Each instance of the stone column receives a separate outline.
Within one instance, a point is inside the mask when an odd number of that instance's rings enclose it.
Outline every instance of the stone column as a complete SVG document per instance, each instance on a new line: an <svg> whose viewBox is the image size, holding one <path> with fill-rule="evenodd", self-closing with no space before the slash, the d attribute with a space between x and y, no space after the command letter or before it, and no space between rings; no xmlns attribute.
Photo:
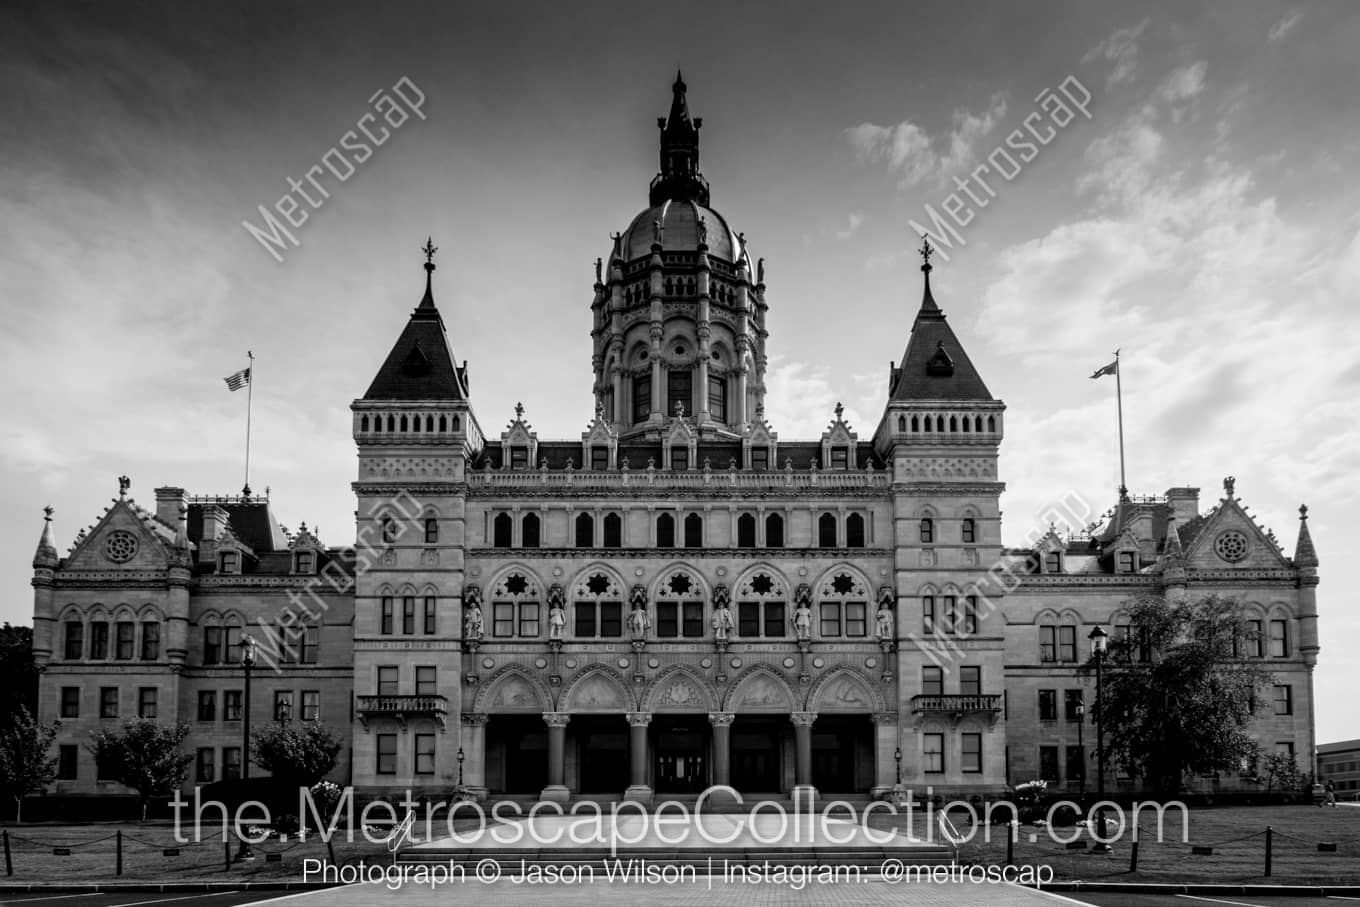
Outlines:
<svg viewBox="0 0 1360 907"><path fill-rule="evenodd" d="M900 780L896 755L900 747L898 716L896 712L881 712L873 714L872 719L875 727L874 744L875 765L874 772L874 785L871 791L871 797L881 798L900 789Z"/></svg>
<svg viewBox="0 0 1360 907"><path fill-rule="evenodd" d="M713 728L713 784L726 786L730 784L730 729L736 714L719 712L708 715Z"/></svg>
<svg viewBox="0 0 1360 907"><path fill-rule="evenodd" d="M652 791L647 782L647 771L649 750L648 743L648 728L652 714L644 712L627 713L630 730L630 783L624 794L625 799L649 805L652 798Z"/></svg>
<svg viewBox="0 0 1360 907"><path fill-rule="evenodd" d="M548 786L542 791L540 799L545 801L566 802L570 794L565 784L565 730L570 717L569 713L561 712L544 712L543 717L548 727Z"/></svg>
<svg viewBox="0 0 1360 907"><path fill-rule="evenodd" d="M466 713L461 716L462 732L461 746L464 752L463 777L463 787L469 794L483 801L489 792L486 781L485 734L489 716L484 713ZM455 762L454 772L458 770Z"/></svg>
<svg viewBox="0 0 1360 907"><path fill-rule="evenodd" d="M806 798L809 804L817 791L811 782L811 734L812 726L817 717L816 712L793 712L791 716L795 733L795 786L793 794L794 799Z"/></svg>

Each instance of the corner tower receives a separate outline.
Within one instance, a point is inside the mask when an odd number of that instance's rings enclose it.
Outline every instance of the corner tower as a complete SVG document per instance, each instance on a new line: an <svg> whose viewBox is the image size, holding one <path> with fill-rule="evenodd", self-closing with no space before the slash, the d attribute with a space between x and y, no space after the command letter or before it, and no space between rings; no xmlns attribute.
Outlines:
<svg viewBox="0 0 1360 907"><path fill-rule="evenodd" d="M458 365L432 291L435 247L428 241L425 247L427 282L424 295L362 398L352 402L353 432L358 449L355 586L354 649L355 725L353 745L354 783L372 790L447 789L455 783L461 659L460 652L466 528L466 474L469 460L481 448L481 434L469 402L467 365ZM416 650L393 658L395 649Z"/></svg>
<svg viewBox="0 0 1360 907"><path fill-rule="evenodd" d="M677 73L669 116L660 120L660 170L649 187L649 207L636 216L623 232L614 234L608 259L597 260L592 312L594 395L602 415L624 438L660 434L669 417L680 409L694 421L701 436L736 438L764 403L766 311L763 264L752 265L744 234L734 231L723 216L710 207L710 187L698 169L700 118L690 118L683 78Z"/></svg>

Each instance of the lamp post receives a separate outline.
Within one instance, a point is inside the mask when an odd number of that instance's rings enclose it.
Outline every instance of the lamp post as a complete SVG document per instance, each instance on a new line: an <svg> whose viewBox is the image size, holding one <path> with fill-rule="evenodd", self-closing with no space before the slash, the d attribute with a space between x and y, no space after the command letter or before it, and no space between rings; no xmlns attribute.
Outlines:
<svg viewBox="0 0 1360 907"><path fill-rule="evenodd" d="M255 641L248 635L243 634L241 640L241 662L244 678L242 702L242 717L241 778L243 796L247 793L249 777L250 753L251 675L255 662ZM248 833L244 833L236 857L237 862L256 859L249 840Z"/></svg>
<svg viewBox="0 0 1360 907"><path fill-rule="evenodd" d="M902 783L901 780L901 764L903 756L902 750L899 745L896 749L894 754L896 766L896 788L900 788Z"/></svg>
<svg viewBox="0 0 1360 907"><path fill-rule="evenodd" d="M1102 663L1107 648L1108 634L1099 626L1095 626L1089 635L1092 655L1096 666L1096 700L1097 770L1098 800L1103 802L1105 798L1104 775L1103 719L1102 680ZM1104 810L1102 805L1097 812L1097 825L1099 837L1103 838L1105 834ZM1097 840L1092 849L1092 853L1110 853L1113 848L1106 842Z"/></svg>
<svg viewBox="0 0 1360 907"><path fill-rule="evenodd" d="M460 745L456 756L458 764L458 790L461 795L463 790L464 780L464 765L465 755L463 747Z"/></svg>
<svg viewBox="0 0 1360 907"><path fill-rule="evenodd" d="M1083 700L1079 700L1076 705L1076 712L1078 723L1078 748L1080 756L1079 795L1079 801L1084 805L1086 789L1085 764L1084 735L1085 708Z"/></svg>

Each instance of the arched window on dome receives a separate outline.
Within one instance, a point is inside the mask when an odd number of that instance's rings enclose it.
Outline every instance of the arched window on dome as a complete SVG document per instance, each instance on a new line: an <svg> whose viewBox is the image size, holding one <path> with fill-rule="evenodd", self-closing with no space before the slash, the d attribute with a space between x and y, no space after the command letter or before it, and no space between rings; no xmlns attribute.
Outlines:
<svg viewBox="0 0 1360 907"><path fill-rule="evenodd" d="M369 432L369 418L366 414L361 417L360 431L365 433Z"/></svg>
<svg viewBox="0 0 1360 907"><path fill-rule="evenodd" d="M784 520L782 514L772 513L766 516L765 527L765 546L771 548L784 548Z"/></svg>
<svg viewBox="0 0 1360 907"><path fill-rule="evenodd" d="M684 543L686 548L701 548L703 544L703 517L697 513L691 513L684 519Z"/></svg>
<svg viewBox="0 0 1360 907"><path fill-rule="evenodd" d="M738 519L737 528L737 547L744 548L754 547L756 543L756 524L755 517L751 514L742 514Z"/></svg>
<svg viewBox="0 0 1360 907"><path fill-rule="evenodd" d="M825 548L837 548L838 541L837 536L838 532L837 519L834 514L827 512L820 516L818 522L818 546Z"/></svg>
<svg viewBox="0 0 1360 907"><path fill-rule="evenodd" d="M675 517L669 513L662 513L656 519L656 548L675 548Z"/></svg>
<svg viewBox="0 0 1360 907"><path fill-rule="evenodd" d="M580 513L575 520L575 547L580 548L589 548L594 547L594 527L595 523L593 515L589 513Z"/></svg>
<svg viewBox="0 0 1360 907"><path fill-rule="evenodd" d="M915 433L919 433L920 431L919 417L914 415L913 415L911 419L911 432Z"/></svg>
<svg viewBox="0 0 1360 907"><path fill-rule="evenodd" d="M528 513L523 518L521 526L521 547L528 548L536 548L540 546L541 538L541 524L539 516L533 513Z"/></svg>

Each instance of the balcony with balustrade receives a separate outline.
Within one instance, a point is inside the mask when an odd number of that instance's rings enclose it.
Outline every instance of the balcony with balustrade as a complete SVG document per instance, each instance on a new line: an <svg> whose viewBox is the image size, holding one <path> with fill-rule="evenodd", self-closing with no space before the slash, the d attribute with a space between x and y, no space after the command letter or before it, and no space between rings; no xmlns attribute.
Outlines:
<svg viewBox="0 0 1360 907"><path fill-rule="evenodd" d="M360 695L356 697L356 715L366 728L371 719L393 719L404 727L410 719L434 719L444 728L447 715L447 697L438 694L426 695Z"/></svg>

